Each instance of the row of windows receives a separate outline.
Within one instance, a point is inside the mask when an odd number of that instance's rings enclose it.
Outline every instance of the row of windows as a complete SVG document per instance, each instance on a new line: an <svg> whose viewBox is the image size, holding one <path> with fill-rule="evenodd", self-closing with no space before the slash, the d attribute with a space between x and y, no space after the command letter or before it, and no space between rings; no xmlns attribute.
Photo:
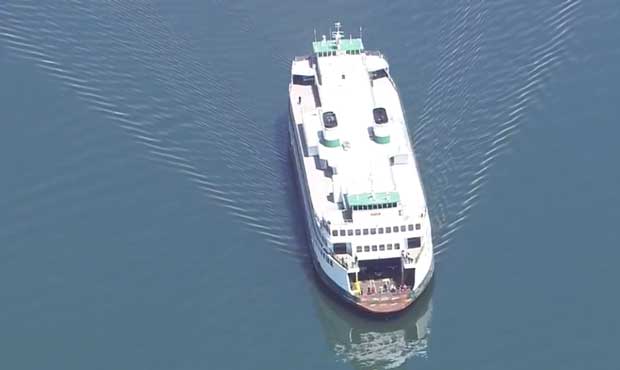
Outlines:
<svg viewBox="0 0 620 370"><path fill-rule="evenodd" d="M416 224L402 225L400 226L372 228L356 229L350 229L346 230L342 229L338 230L332 230L332 236L352 236L355 234L356 236L369 234L373 235L378 234L403 232L407 231L420 230L422 224L418 223Z"/></svg>
<svg viewBox="0 0 620 370"><path fill-rule="evenodd" d="M393 208L397 206L397 205L396 201L392 203L385 203L372 205L368 205L352 206L352 210L369 210L380 209Z"/></svg>
<svg viewBox="0 0 620 370"><path fill-rule="evenodd" d="M328 51L324 52L317 52L318 56L322 57L327 56L334 56L336 55L336 51ZM361 50L357 49L355 50L346 50L345 53L349 55L354 55L361 54Z"/></svg>
<svg viewBox="0 0 620 370"><path fill-rule="evenodd" d="M365 252L373 251L377 251L394 250L398 250L400 249L400 245L399 243L391 244L391 243L386 245L384 244L368 246L370 245L363 246L357 246L356 249L357 252L362 252L362 250Z"/></svg>

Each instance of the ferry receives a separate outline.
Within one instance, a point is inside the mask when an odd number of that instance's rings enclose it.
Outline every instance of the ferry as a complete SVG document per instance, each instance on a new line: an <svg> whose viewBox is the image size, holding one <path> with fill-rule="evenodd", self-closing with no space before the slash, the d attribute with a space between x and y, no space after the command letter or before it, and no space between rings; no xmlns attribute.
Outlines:
<svg viewBox="0 0 620 370"><path fill-rule="evenodd" d="M346 37L337 21L330 35L312 43L312 55L295 57L292 62L289 95L290 120L289 127L291 150L303 205L313 265L322 282L345 301L364 311L379 315L399 312L410 306L424 291L433 275L434 263L431 224L423 187L398 90L390 73L388 61L381 52L365 50L361 35Z"/></svg>

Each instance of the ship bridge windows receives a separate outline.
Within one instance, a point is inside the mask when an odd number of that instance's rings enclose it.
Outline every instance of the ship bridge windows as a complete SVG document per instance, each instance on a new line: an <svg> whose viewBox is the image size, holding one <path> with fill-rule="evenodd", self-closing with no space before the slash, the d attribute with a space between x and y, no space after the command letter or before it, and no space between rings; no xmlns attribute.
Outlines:
<svg viewBox="0 0 620 370"><path fill-rule="evenodd" d="M312 75L293 75L293 84L296 85L311 86L315 84L315 77Z"/></svg>
<svg viewBox="0 0 620 370"><path fill-rule="evenodd" d="M397 207L397 202L391 202L389 203L383 203L368 205L353 205L352 204L351 209L355 211L364 210L371 210L382 209L393 208Z"/></svg>

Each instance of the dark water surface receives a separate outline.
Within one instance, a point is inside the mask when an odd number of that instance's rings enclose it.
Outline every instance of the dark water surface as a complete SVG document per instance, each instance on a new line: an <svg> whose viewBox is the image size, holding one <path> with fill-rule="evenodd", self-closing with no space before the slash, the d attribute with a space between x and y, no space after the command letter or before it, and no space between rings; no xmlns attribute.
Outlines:
<svg viewBox="0 0 620 370"><path fill-rule="evenodd" d="M410 369L619 369L620 330L618 286L620 183L618 136L620 132L620 4L613 0L495 1L196 1L7 1L0 1L0 367L8 369ZM388 57L408 115L433 217L437 259L436 279L426 295L407 314L387 322L368 319L348 310L323 292L312 273L287 145L287 87L291 57L309 52L315 26L320 34L338 19L354 35L362 25L366 47L383 51Z"/></svg>

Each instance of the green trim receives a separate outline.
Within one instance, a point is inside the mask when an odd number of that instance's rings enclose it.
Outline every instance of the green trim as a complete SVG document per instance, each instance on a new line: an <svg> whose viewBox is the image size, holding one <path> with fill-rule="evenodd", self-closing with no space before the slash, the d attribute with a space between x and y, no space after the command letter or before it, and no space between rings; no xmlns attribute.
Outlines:
<svg viewBox="0 0 620 370"><path fill-rule="evenodd" d="M400 201L400 196L398 192L381 192L379 193L375 193L347 194L345 198L347 203L349 207L358 206L369 206L390 203L396 203Z"/></svg>
<svg viewBox="0 0 620 370"><path fill-rule="evenodd" d="M330 148L336 148L340 146L340 139L335 139L337 140L323 140L321 143L327 147Z"/></svg>
<svg viewBox="0 0 620 370"><path fill-rule="evenodd" d="M375 136L373 137L375 142L379 144L386 144L390 143L390 137L389 135L387 136Z"/></svg>
<svg viewBox="0 0 620 370"><path fill-rule="evenodd" d="M332 148L339 147L341 144L339 139L331 140L322 139L321 142L324 146Z"/></svg>
<svg viewBox="0 0 620 370"><path fill-rule="evenodd" d="M364 47L361 39L358 38L354 39L340 39L340 46L339 50L336 46L336 41L334 40L316 41L312 43L314 53L321 54L318 56L328 56L332 54L329 52L334 52L338 50L346 52L348 54L353 54L362 52L364 49Z"/></svg>
<svg viewBox="0 0 620 370"><path fill-rule="evenodd" d="M321 130L319 133L319 139L321 143L322 144L327 147L333 148L338 147L341 145L339 138L331 140L325 139L324 133Z"/></svg>

